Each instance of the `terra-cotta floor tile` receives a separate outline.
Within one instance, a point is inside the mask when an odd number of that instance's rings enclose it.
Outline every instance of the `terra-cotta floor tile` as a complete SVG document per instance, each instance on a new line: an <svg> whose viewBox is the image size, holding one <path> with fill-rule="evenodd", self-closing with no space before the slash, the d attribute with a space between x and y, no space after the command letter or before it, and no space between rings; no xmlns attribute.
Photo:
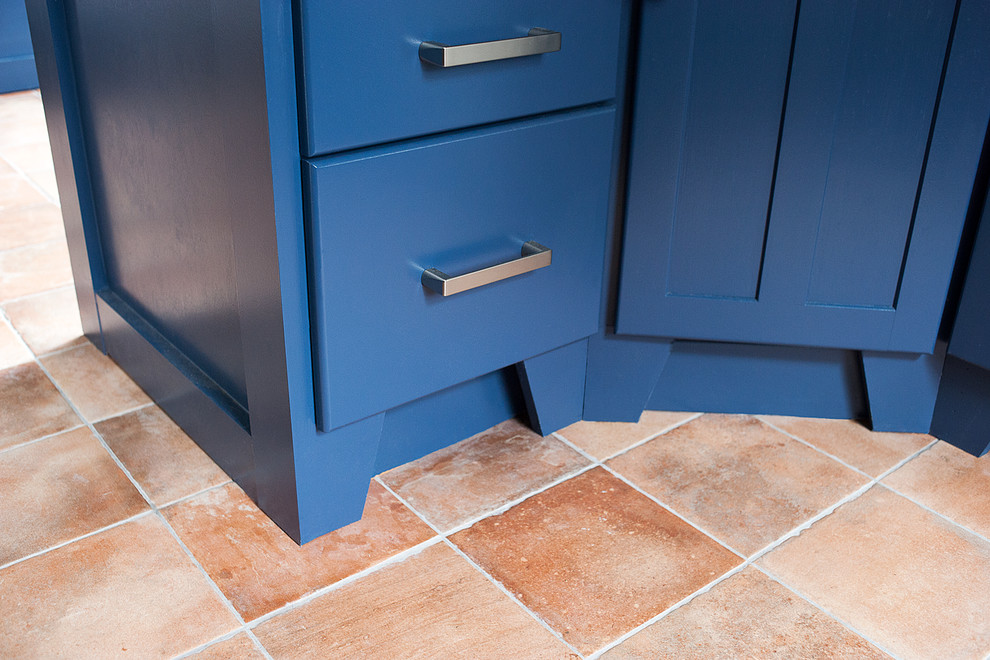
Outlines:
<svg viewBox="0 0 990 660"><path fill-rule="evenodd" d="M738 551L748 555L754 553L868 482L867 478L749 416L705 415L610 461L609 466L689 520L697 524Z"/></svg>
<svg viewBox="0 0 990 660"><path fill-rule="evenodd" d="M0 449L69 429L82 423L59 392L44 373L33 361L0 371Z"/></svg>
<svg viewBox="0 0 990 660"><path fill-rule="evenodd" d="M877 477L911 455L922 449L935 439L924 434L873 432L855 420L812 419L780 416L764 416L767 422L813 445L872 476Z"/></svg>
<svg viewBox="0 0 990 660"><path fill-rule="evenodd" d="M557 433L592 456L600 460L607 458L630 446L662 432L693 417L695 413L644 411L638 423L608 422L577 422Z"/></svg>
<svg viewBox="0 0 990 660"><path fill-rule="evenodd" d="M17 334L3 319L0 319L0 371L33 360L33 355L23 344L20 340Z"/></svg>
<svg viewBox="0 0 990 660"><path fill-rule="evenodd" d="M656 615L740 563L740 558L601 468L595 468L527 499L500 515L489 517L452 536L451 540L583 654L594 651Z"/></svg>
<svg viewBox="0 0 990 660"><path fill-rule="evenodd" d="M3 158L23 172L53 168L53 160L49 141L47 139L7 147L3 149Z"/></svg>
<svg viewBox="0 0 990 660"><path fill-rule="evenodd" d="M229 639L213 644L205 649L189 657L199 660L265 660L265 656L246 633L241 633Z"/></svg>
<svg viewBox="0 0 990 660"><path fill-rule="evenodd" d="M526 494L588 464L586 459L552 436L541 437L516 420L509 420L459 443L382 474L382 480L428 520L440 529L448 530Z"/></svg>
<svg viewBox="0 0 990 660"><path fill-rule="evenodd" d="M889 656L792 592L754 568L749 568L726 580L632 637L604 655L608 660L668 658L847 658L885 658Z"/></svg>
<svg viewBox="0 0 990 660"><path fill-rule="evenodd" d="M104 355L94 346L88 342L84 345L41 359L42 363L72 403L88 421L96 421L150 403L150 399L111 359Z"/></svg>
<svg viewBox="0 0 990 660"><path fill-rule="evenodd" d="M318 589L347 577L431 538L434 534L424 523L376 482L372 482L362 520L323 536L300 547L281 531L250 501L240 488L232 484L212 490L165 509L164 513L179 535L218 585L246 620L252 620Z"/></svg>
<svg viewBox="0 0 990 660"><path fill-rule="evenodd" d="M70 658L169 657L193 649L234 629L239 625L233 614L155 515L146 516L0 570L0 598L4 613L0 634L0 658Z"/></svg>
<svg viewBox="0 0 990 660"><path fill-rule="evenodd" d="M39 356L63 348L84 343L86 339L82 336L82 327L74 290L70 286L8 303L3 307L11 322L35 354Z"/></svg>
<svg viewBox="0 0 990 660"><path fill-rule="evenodd" d="M72 284L72 277L67 247L64 240L55 240L0 252L0 302Z"/></svg>
<svg viewBox="0 0 990 660"><path fill-rule="evenodd" d="M4 250L62 238L64 234L61 212L59 208L52 203L43 204L0 211L0 250Z"/></svg>
<svg viewBox="0 0 990 660"><path fill-rule="evenodd" d="M890 651L905 658L984 658L990 651L990 626L985 615L990 609L990 544L883 487L876 486L862 496L844 506L762 558L759 562L780 579Z"/></svg>
<svg viewBox="0 0 990 660"><path fill-rule="evenodd" d="M26 179L19 175L8 175L0 177L0 210L25 206L43 204L48 200Z"/></svg>
<svg viewBox="0 0 990 660"><path fill-rule="evenodd" d="M156 505L160 506L216 485L229 481L228 477L188 436L157 407L153 406L100 422L94 427Z"/></svg>
<svg viewBox="0 0 990 660"><path fill-rule="evenodd" d="M264 647L276 658L324 657L333 658L568 658L570 650L445 544L439 543L400 563L383 569L261 624L254 630Z"/></svg>
<svg viewBox="0 0 990 660"><path fill-rule="evenodd" d="M990 460L985 457L977 458L944 442L940 442L886 478L883 483L980 534L990 539Z"/></svg>
<svg viewBox="0 0 990 660"><path fill-rule="evenodd" d="M2 498L0 509L0 561L1 565L128 518L148 509L145 501L88 428L81 428L0 453L0 491Z"/></svg>

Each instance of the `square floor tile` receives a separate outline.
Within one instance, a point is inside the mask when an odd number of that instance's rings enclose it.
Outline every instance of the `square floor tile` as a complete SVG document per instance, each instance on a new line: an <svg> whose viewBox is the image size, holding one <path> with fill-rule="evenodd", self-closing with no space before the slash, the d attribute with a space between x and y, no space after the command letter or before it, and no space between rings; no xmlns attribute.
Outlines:
<svg viewBox="0 0 990 660"><path fill-rule="evenodd" d="M3 250L56 240L64 238L64 232L61 211L56 205L48 203L38 205L0 210L0 250Z"/></svg>
<svg viewBox="0 0 990 660"><path fill-rule="evenodd" d="M268 519L235 484L212 490L165 509L164 514L179 535L244 618L250 621L310 593L354 574L431 538L433 531L376 482L372 482L362 520L301 546L297 545Z"/></svg>
<svg viewBox="0 0 990 660"><path fill-rule="evenodd" d="M0 593L4 614L0 635L0 658L77 658L170 657L192 649L235 629L240 623L156 517L149 515L0 570Z"/></svg>
<svg viewBox="0 0 990 660"><path fill-rule="evenodd" d="M63 239L7 250L0 253L0 302L38 293L52 289L67 286L73 282L67 247Z"/></svg>
<svg viewBox="0 0 990 660"><path fill-rule="evenodd" d="M89 422L98 421L152 402L145 393L110 359L89 342L81 346L43 358L41 362L72 403Z"/></svg>
<svg viewBox="0 0 990 660"><path fill-rule="evenodd" d="M656 615L742 562L740 558L601 468L595 468L528 499L500 515L489 517L452 536L451 540L583 654L593 652Z"/></svg>
<svg viewBox="0 0 990 660"><path fill-rule="evenodd" d="M50 352L85 343L75 293L72 287L66 287L8 303L3 308L14 326L34 353L40 356Z"/></svg>
<svg viewBox="0 0 990 660"><path fill-rule="evenodd" d="M81 428L0 453L0 491L2 498L0 509L0 565L10 562L136 515L149 509L145 501L88 428Z"/></svg>
<svg viewBox="0 0 990 660"><path fill-rule="evenodd" d="M95 424L97 431L155 504L160 506L219 484L229 481L229 477L170 419L158 407L152 406Z"/></svg>
<svg viewBox="0 0 990 660"><path fill-rule="evenodd" d="M608 466L739 552L751 555L865 484L869 479L749 416L705 415L610 461Z"/></svg>
<svg viewBox="0 0 990 660"><path fill-rule="evenodd" d="M0 371L0 449L66 430L82 423L50 380L34 361Z"/></svg>
<svg viewBox="0 0 990 660"><path fill-rule="evenodd" d="M440 529L449 530L590 464L585 458L552 436L542 437L516 420L509 420L459 443L382 474L381 479L429 521Z"/></svg>
<svg viewBox="0 0 990 660"><path fill-rule="evenodd" d="M600 460L607 458L635 444L684 422L694 416L694 413L644 411L638 423L608 422L577 422L557 433L592 456Z"/></svg>
<svg viewBox="0 0 990 660"><path fill-rule="evenodd" d="M990 461L987 457L977 458L944 442L940 442L886 478L883 483L980 534L986 538L990 538Z"/></svg>
<svg viewBox="0 0 990 660"><path fill-rule="evenodd" d="M49 201L25 178L17 174L0 177L0 211L12 208L43 204Z"/></svg>
<svg viewBox="0 0 990 660"><path fill-rule="evenodd" d="M990 609L990 544L880 486L876 486L862 496L845 505L758 561L773 574L877 643L903 658L984 658L990 651L990 623L986 614Z"/></svg>
<svg viewBox="0 0 990 660"><path fill-rule="evenodd" d="M383 569L261 624L254 630L264 647L276 658L322 657L333 658L560 658L574 657L563 644L445 544L439 543L398 564Z"/></svg>
<svg viewBox="0 0 990 660"><path fill-rule="evenodd" d="M877 477L932 442L935 438L924 434L873 432L855 420L813 419L777 416L760 416L768 423L815 446L873 477Z"/></svg>
<svg viewBox="0 0 990 660"><path fill-rule="evenodd" d="M3 158L23 172L46 169L53 169L53 159L49 141L46 139L33 142L29 142L14 146L9 146L3 149Z"/></svg>
<svg viewBox="0 0 990 660"><path fill-rule="evenodd" d="M4 370L11 367L28 362L33 361L33 356L30 350L25 347L17 333L0 317L0 370Z"/></svg>
<svg viewBox="0 0 990 660"><path fill-rule="evenodd" d="M670 658L887 658L887 655L825 613L754 568L748 568L726 580L632 637L604 655L608 660Z"/></svg>

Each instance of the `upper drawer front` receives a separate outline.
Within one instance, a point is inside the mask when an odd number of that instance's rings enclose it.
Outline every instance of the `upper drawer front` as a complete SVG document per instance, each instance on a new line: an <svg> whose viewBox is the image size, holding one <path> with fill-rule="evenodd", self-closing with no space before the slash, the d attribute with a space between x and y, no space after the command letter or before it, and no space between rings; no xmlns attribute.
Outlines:
<svg viewBox="0 0 990 660"><path fill-rule="evenodd" d="M334 428L588 336L597 332L615 110L601 107L403 144L399 150L374 149L308 163L310 272L321 428ZM518 268L524 242L534 241L552 249L550 265L521 274L499 273L504 279L444 297L420 283L425 269L434 268L456 277L507 262Z"/></svg>
<svg viewBox="0 0 990 660"><path fill-rule="evenodd" d="M301 33L306 152L310 156L611 99L615 94L621 1L615 0L587 0L577 5L563 0L434 0L428 4L371 0L349 3L329 3L324 0L301 0ZM534 27L561 32L561 49L556 52L443 68L420 61L419 48L423 41L460 45L523 37Z"/></svg>

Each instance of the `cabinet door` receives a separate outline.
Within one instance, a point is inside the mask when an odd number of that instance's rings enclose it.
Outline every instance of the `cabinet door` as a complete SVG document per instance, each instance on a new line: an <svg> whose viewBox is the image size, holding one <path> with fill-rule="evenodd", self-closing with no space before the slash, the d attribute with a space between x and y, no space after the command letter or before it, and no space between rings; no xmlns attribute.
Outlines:
<svg viewBox="0 0 990 660"><path fill-rule="evenodd" d="M930 218L918 212L955 10L954 3L923 0L858 3L853 0L805 0L798 13L794 2L732 3L698 0L646 0L644 4L631 146L628 199L617 321L620 333L710 340L929 352L934 342L942 300L931 310L931 291L944 298L969 190L961 193L963 213ZM927 323L904 323L923 312L934 318ZM948 241L923 241L928 235L949 235ZM907 288L922 280L925 296Z"/></svg>

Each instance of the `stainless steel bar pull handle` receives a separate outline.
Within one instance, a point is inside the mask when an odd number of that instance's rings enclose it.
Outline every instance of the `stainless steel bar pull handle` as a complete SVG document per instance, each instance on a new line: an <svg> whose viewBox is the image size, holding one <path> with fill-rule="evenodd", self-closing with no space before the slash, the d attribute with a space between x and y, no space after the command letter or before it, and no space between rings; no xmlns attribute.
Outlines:
<svg viewBox="0 0 990 660"><path fill-rule="evenodd" d="M561 33L541 28L532 28L529 32L529 36L502 40L451 46L431 41L423 41L419 47L419 57L423 61L436 66L446 68L464 65L547 53L559 51L561 47Z"/></svg>
<svg viewBox="0 0 990 660"><path fill-rule="evenodd" d="M444 296L448 296L548 266L550 265L552 252L549 248L533 241L528 241L522 245L521 258L458 276L451 276L435 268L430 268L424 271L421 278L423 286Z"/></svg>

